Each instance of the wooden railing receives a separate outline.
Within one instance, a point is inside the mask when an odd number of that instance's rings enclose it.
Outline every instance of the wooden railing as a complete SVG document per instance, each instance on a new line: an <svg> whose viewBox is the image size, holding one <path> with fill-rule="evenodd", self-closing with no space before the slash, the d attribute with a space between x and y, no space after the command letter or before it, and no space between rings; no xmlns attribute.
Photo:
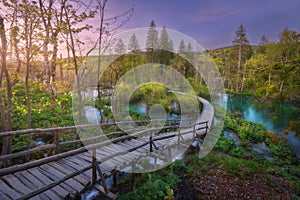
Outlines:
<svg viewBox="0 0 300 200"><path fill-rule="evenodd" d="M45 157L56 155L60 153L60 149L64 146L70 145L74 145L82 144L82 142L91 143L105 137L118 137L127 134L122 131L118 131L100 135L82 140L82 139L73 140L69 141L60 141L62 134L67 133L72 133L75 135L77 130L88 128L94 128L101 127L99 128L130 124L131 123L137 123L145 125L151 121L147 120L142 121L132 121L112 123L94 124L95 125L90 124L74 126L61 127L49 128L41 129L41 128L21 130L5 132L0 132L0 140L5 137L9 136L13 137L23 135L32 135L39 136L44 134L48 134L48 135L52 134L54 139L52 144L47 144L39 145L32 148L30 146L25 150L17 152L13 152L13 153L0 156L0 162L5 160L9 160L22 157L26 158L25 157L34 153L43 151L48 150ZM179 120L168 120L165 124L174 124L171 126L165 126L165 129L169 128L173 128L177 124ZM132 128L131 131L135 131ZM161 121L160 119L156 121Z"/></svg>
<svg viewBox="0 0 300 200"><path fill-rule="evenodd" d="M103 174L99 166L100 162L96 160L96 149L107 145L139 137L141 135L145 135L145 133L150 132L148 141L125 151L121 151L117 153L107 156L101 159L102 163L114 157L134 151L147 145L150 145L150 152L153 152L153 148L157 149L155 143L157 141L178 136L178 143L183 135L193 132L195 138L197 130L206 129L205 133L207 133L208 127L208 121L189 125L187 126L178 126L178 120L168 120L163 128L156 128L154 127L138 131L135 133L127 135L123 131L114 132L90 138L84 140L84 142L92 142L82 147L64 152L59 152L59 147L64 145L77 144L82 142L82 140L77 140L60 142L60 135L64 131L68 131L72 130L76 132L76 129L92 127L114 126L121 123L111 123L96 125L86 125L40 129L34 129L4 132L0 133L0 139L9 136L15 136L25 134L37 134L50 133L54 134L54 144L46 144L24 151L0 156L0 160L9 159L25 156L41 150L50 149L54 150L55 154L51 156L25 163L1 169L0 170L0 176L9 174L35 167L40 165L59 160L64 158L91 150L92 150L92 164L83 169L70 174L50 184L23 196L19 199L27 199L32 197L56 186L63 182L88 170L92 169L92 185L96 183L98 171L103 187L103 192L109 197L113 198L113 194L111 194L107 188ZM170 135L155 138L152 133L159 130L169 130L167 129L178 130ZM93 141L98 141L96 140L109 136L119 136L99 143L93 143ZM133 121L136 123L147 123L151 121ZM190 129L184 132L182 130ZM123 122L126 123L133 123L131 122Z"/></svg>

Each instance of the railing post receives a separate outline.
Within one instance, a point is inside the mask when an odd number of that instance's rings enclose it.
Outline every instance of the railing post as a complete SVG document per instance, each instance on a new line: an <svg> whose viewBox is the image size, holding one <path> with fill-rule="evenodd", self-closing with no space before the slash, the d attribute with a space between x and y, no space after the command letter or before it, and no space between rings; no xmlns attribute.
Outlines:
<svg viewBox="0 0 300 200"><path fill-rule="evenodd" d="M193 129L193 138L195 138L196 134L196 124L194 124Z"/></svg>
<svg viewBox="0 0 300 200"><path fill-rule="evenodd" d="M95 162L95 165L101 180L104 190L106 194L109 193L108 187L107 186L106 181L103 174L101 169L97 162Z"/></svg>
<svg viewBox="0 0 300 200"><path fill-rule="evenodd" d="M31 148L30 143L31 145L32 136L31 138L31 134L30 132L27 136L27 150L30 150ZM31 154L30 156L30 154L25 157L25 159L27 163L30 159ZM8 163L10 163L10 160L8 160Z"/></svg>
<svg viewBox="0 0 300 200"><path fill-rule="evenodd" d="M168 148L168 151L169 161L172 161L172 152L170 147L166 147Z"/></svg>
<svg viewBox="0 0 300 200"><path fill-rule="evenodd" d="M60 135L59 131L55 131L55 146L56 144L55 149L55 154L59 154L59 133Z"/></svg>
<svg viewBox="0 0 300 200"><path fill-rule="evenodd" d="M97 175L96 162L96 151L95 147L92 151L92 185L96 184L97 179Z"/></svg>
<svg viewBox="0 0 300 200"><path fill-rule="evenodd" d="M180 133L181 135L180 130L180 125L178 128L178 145L180 142L180 138L181 136Z"/></svg>
<svg viewBox="0 0 300 200"><path fill-rule="evenodd" d="M150 131L150 136L149 140L150 148L150 152L153 152L153 148L152 139L152 131Z"/></svg>
<svg viewBox="0 0 300 200"><path fill-rule="evenodd" d="M118 181L118 171L117 170L113 170L112 174L113 176L113 183L112 184L113 188L116 188Z"/></svg>

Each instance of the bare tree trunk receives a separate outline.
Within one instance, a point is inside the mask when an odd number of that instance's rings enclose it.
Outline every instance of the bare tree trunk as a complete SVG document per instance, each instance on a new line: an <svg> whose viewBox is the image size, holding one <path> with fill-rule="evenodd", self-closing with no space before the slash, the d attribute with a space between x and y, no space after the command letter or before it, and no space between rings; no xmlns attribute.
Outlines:
<svg viewBox="0 0 300 200"><path fill-rule="evenodd" d="M67 79L69 83L70 80L70 49L69 42L68 33L66 37L67 52Z"/></svg>
<svg viewBox="0 0 300 200"><path fill-rule="evenodd" d="M240 76L241 62L242 50L242 46L240 43L239 47L238 56L238 68L237 73L236 92L239 92L240 82Z"/></svg>
<svg viewBox="0 0 300 200"><path fill-rule="evenodd" d="M11 25L11 45L13 49L14 47L14 55L17 61L17 67L16 71L18 75L19 74L21 69L21 61L18 44L19 44L18 33L18 2L15 2L14 8L13 9L13 13Z"/></svg>
<svg viewBox="0 0 300 200"><path fill-rule="evenodd" d="M49 59L48 58L48 48L50 35L51 21L51 15L52 3L54 3L50 0L49 3L49 5L47 9L47 11L46 10L42 1L43 0L39 0L39 5L41 16L41 18L43 22L45 34L45 36L43 44L43 56L45 71L46 81L49 85L50 81L51 75ZM45 12L49 12L49 14L45 13Z"/></svg>
<svg viewBox="0 0 300 200"><path fill-rule="evenodd" d="M70 49L72 53L73 61L75 69L76 83L77 92L78 98L78 118L79 118L77 123L80 124L82 124L83 117L82 110L82 98L80 90L80 83L79 70L79 66L77 60L76 52L75 47L75 43L73 35L73 33L67 10L65 6L65 1L64 4L62 6L65 12L65 15L67 24L68 34L70 36L70 40L71 44ZM77 134L77 139L79 139L79 137Z"/></svg>
<svg viewBox="0 0 300 200"><path fill-rule="evenodd" d="M283 89L284 81L281 81L280 88L280 94L282 98L283 93Z"/></svg>
<svg viewBox="0 0 300 200"><path fill-rule="evenodd" d="M62 54L60 54L60 61L59 65L60 69L60 80L63 81L63 77L64 77L63 73L63 69L62 58Z"/></svg>
<svg viewBox="0 0 300 200"><path fill-rule="evenodd" d="M244 83L246 79L246 73L247 67L248 66L244 65L243 75L242 76L241 89L240 91L243 91L244 89Z"/></svg>
<svg viewBox="0 0 300 200"><path fill-rule="evenodd" d="M7 45L6 35L5 34L4 20L1 15L0 18L0 34L2 46L1 53L1 62L2 66L1 75L1 83L2 81L2 77L3 73L5 73L6 81L8 103L8 107L6 116L7 120L7 125L2 126L8 131L12 130L11 109L12 111L12 89L10 77L8 71L6 67ZM13 137L9 136L4 138L3 142L2 155L6 154L10 154L12 151L12 146L11 148L12 142L12 138ZM10 164L10 160L5 160L4 165ZM1 110L1 119L4 115L4 113L2 113L2 108ZM3 122L5 125L5 120ZM1 107L3 106L1 103ZM1 100L2 102L2 97Z"/></svg>
<svg viewBox="0 0 300 200"><path fill-rule="evenodd" d="M53 52L51 62L51 73L50 82L49 86L50 84L50 89L51 93L52 103L55 103L56 101L56 89L55 85L56 69L56 62L57 58L58 44L56 39L53 44ZM55 37L57 36L52 36Z"/></svg>
<svg viewBox="0 0 300 200"><path fill-rule="evenodd" d="M103 116L102 111L101 100L100 83L101 85L100 75L101 53L101 49L103 33L104 17L105 8L107 1L108 0L103 0L103 3L101 3L101 0L97 0L98 2L99 7L100 11L100 17L99 34L99 47L98 45L99 50L98 54L98 58L97 79L97 90L99 103L100 107L99 111L100 115L100 123L104 122L103 121Z"/></svg>

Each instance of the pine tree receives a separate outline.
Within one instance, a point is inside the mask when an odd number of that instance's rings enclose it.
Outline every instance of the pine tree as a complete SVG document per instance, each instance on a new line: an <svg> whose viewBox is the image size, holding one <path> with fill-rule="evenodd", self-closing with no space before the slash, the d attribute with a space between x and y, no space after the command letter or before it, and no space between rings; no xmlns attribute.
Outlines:
<svg viewBox="0 0 300 200"><path fill-rule="evenodd" d="M135 34L133 34L130 39L128 46L128 50L131 52L136 52L140 51L140 47L139 43Z"/></svg>
<svg viewBox="0 0 300 200"><path fill-rule="evenodd" d="M156 49L158 49L158 31L156 30L156 26L154 21L152 20L150 24L149 31L148 29L146 44L147 52L151 52L155 50Z"/></svg>
<svg viewBox="0 0 300 200"><path fill-rule="evenodd" d="M160 49L161 49L165 50L170 51L170 48L169 37L165 26L163 26L163 27L160 34L159 43Z"/></svg>
<svg viewBox="0 0 300 200"><path fill-rule="evenodd" d="M243 26L242 23L239 28L236 32L236 36L234 40L233 39L233 44L235 48L238 52L237 57L238 57L237 62L237 68L236 87L236 91L238 91L243 90L244 76L241 78L241 69L244 64L247 58L249 58L251 55L251 48L249 44L249 41L247 37L246 30ZM243 72L244 74L246 70L246 69L244 67Z"/></svg>
<svg viewBox="0 0 300 200"><path fill-rule="evenodd" d="M162 63L166 65L169 65L173 56L172 49L173 51L173 43L169 38L169 36L166 27L164 26L161 31L159 41L159 48L160 48L158 57L159 59L159 63Z"/></svg>
<svg viewBox="0 0 300 200"><path fill-rule="evenodd" d="M178 53L182 53L186 52L186 48L183 38L180 43Z"/></svg>
<svg viewBox="0 0 300 200"><path fill-rule="evenodd" d="M146 44L147 54L148 62L152 62L153 63L157 61L157 54L156 56L159 47L158 40L158 31L156 30L156 26L153 20L152 20L150 24L149 31L148 29Z"/></svg>
<svg viewBox="0 0 300 200"><path fill-rule="evenodd" d="M261 41L260 39L259 45L263 46L269 44L267 43L271 43L270 42L266 36L264 34L261 38Z"/></svg>
<svg viewBox="0 0 300 200"><path fill-rule="evenodd" d="M270 42L264 34L261 38L260 43L259 41L259 46L260 46L258 50L258 53L265 53L267 44L271 43Z"/></svg>
<svg viewBox="0 0 300 200"><path fill-rule="evenodd" d="M123 55L126 51L126 47L123 41L121 40L123 39L119 39L115 47L115 53L118 55Z"/></svg>
<svg viewBox="0 0 300 200"><path fill-rule="evenodd" d="M170 39L169 42L169 49L172 53L174 51L174 47L172 39Z"/></svg>

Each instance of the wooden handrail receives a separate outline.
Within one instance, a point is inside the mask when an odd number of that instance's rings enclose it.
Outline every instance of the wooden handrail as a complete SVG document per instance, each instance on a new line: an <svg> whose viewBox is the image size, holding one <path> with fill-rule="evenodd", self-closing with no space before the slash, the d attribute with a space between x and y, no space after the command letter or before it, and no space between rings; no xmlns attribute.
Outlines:
<svg viewBox="0 0 300 200"><path fill-rule="evenodd" d="M38 133L38 134L42 133L46 133L58 131L64 131L72 129L82 128L95 127L101 127L117 125L133 123L139 123L143 122L148 123L152 121L163 121L170 122L175 121L173 122L180 121L179 119L172 120L157 119L153 120L147 120L133 121L115 122L111 123L93 124L87 124L72 126L59 127L49 128L40 128L28 129L12 131L2 132L0 134L0 138L10 136L15 136L25 134Z"/></svg>
<svg viewBox="0 0 300 200"><path fill-rule="evenodd" d="M23 156L28 155L35 152L47 149L55 149L56 155L51 156L27 163L22 164L2 169L0 169L0 175L2 175L26 169L43 164L63 158L90 150L96 148L121 141L127 140L132 138L140 136L150 131L151 132L161 130L161 127L156 128L156 127L143 130L137 132L132 134L126 135L109 140L98 143L93 143L77 149L68 151L67 152L59 153L58 147L64 145L68 145L83 142L81 141L87 142L94 141L98 141L95 139L100 139L108 136L119 135L124 133L122 132L114 132L104 135L97 136L83 140L78 140L63 142L60 143L57 137L61 133L57 131L66 130L71 127L64 128L66 127L60 127L64 129L55 128L47 129L45 130L51 130L55 132L55 144L51 144L41 145L37 147L27 150L6 155L0 156L0 160L10 159ZM200 124L207 124L208 121L204 122L193 124L189 126L181 126L177 125L173 126L166 126L162 129L175 128L190 128ZM159 140L156 138L151 138L149 141L151 147L153 142ZM95 125L93 125L79 126L82 127L91 127ZM179 137L184 134L179 132L177 135ZM202 128L208 128L207 127Z"/></svg>

